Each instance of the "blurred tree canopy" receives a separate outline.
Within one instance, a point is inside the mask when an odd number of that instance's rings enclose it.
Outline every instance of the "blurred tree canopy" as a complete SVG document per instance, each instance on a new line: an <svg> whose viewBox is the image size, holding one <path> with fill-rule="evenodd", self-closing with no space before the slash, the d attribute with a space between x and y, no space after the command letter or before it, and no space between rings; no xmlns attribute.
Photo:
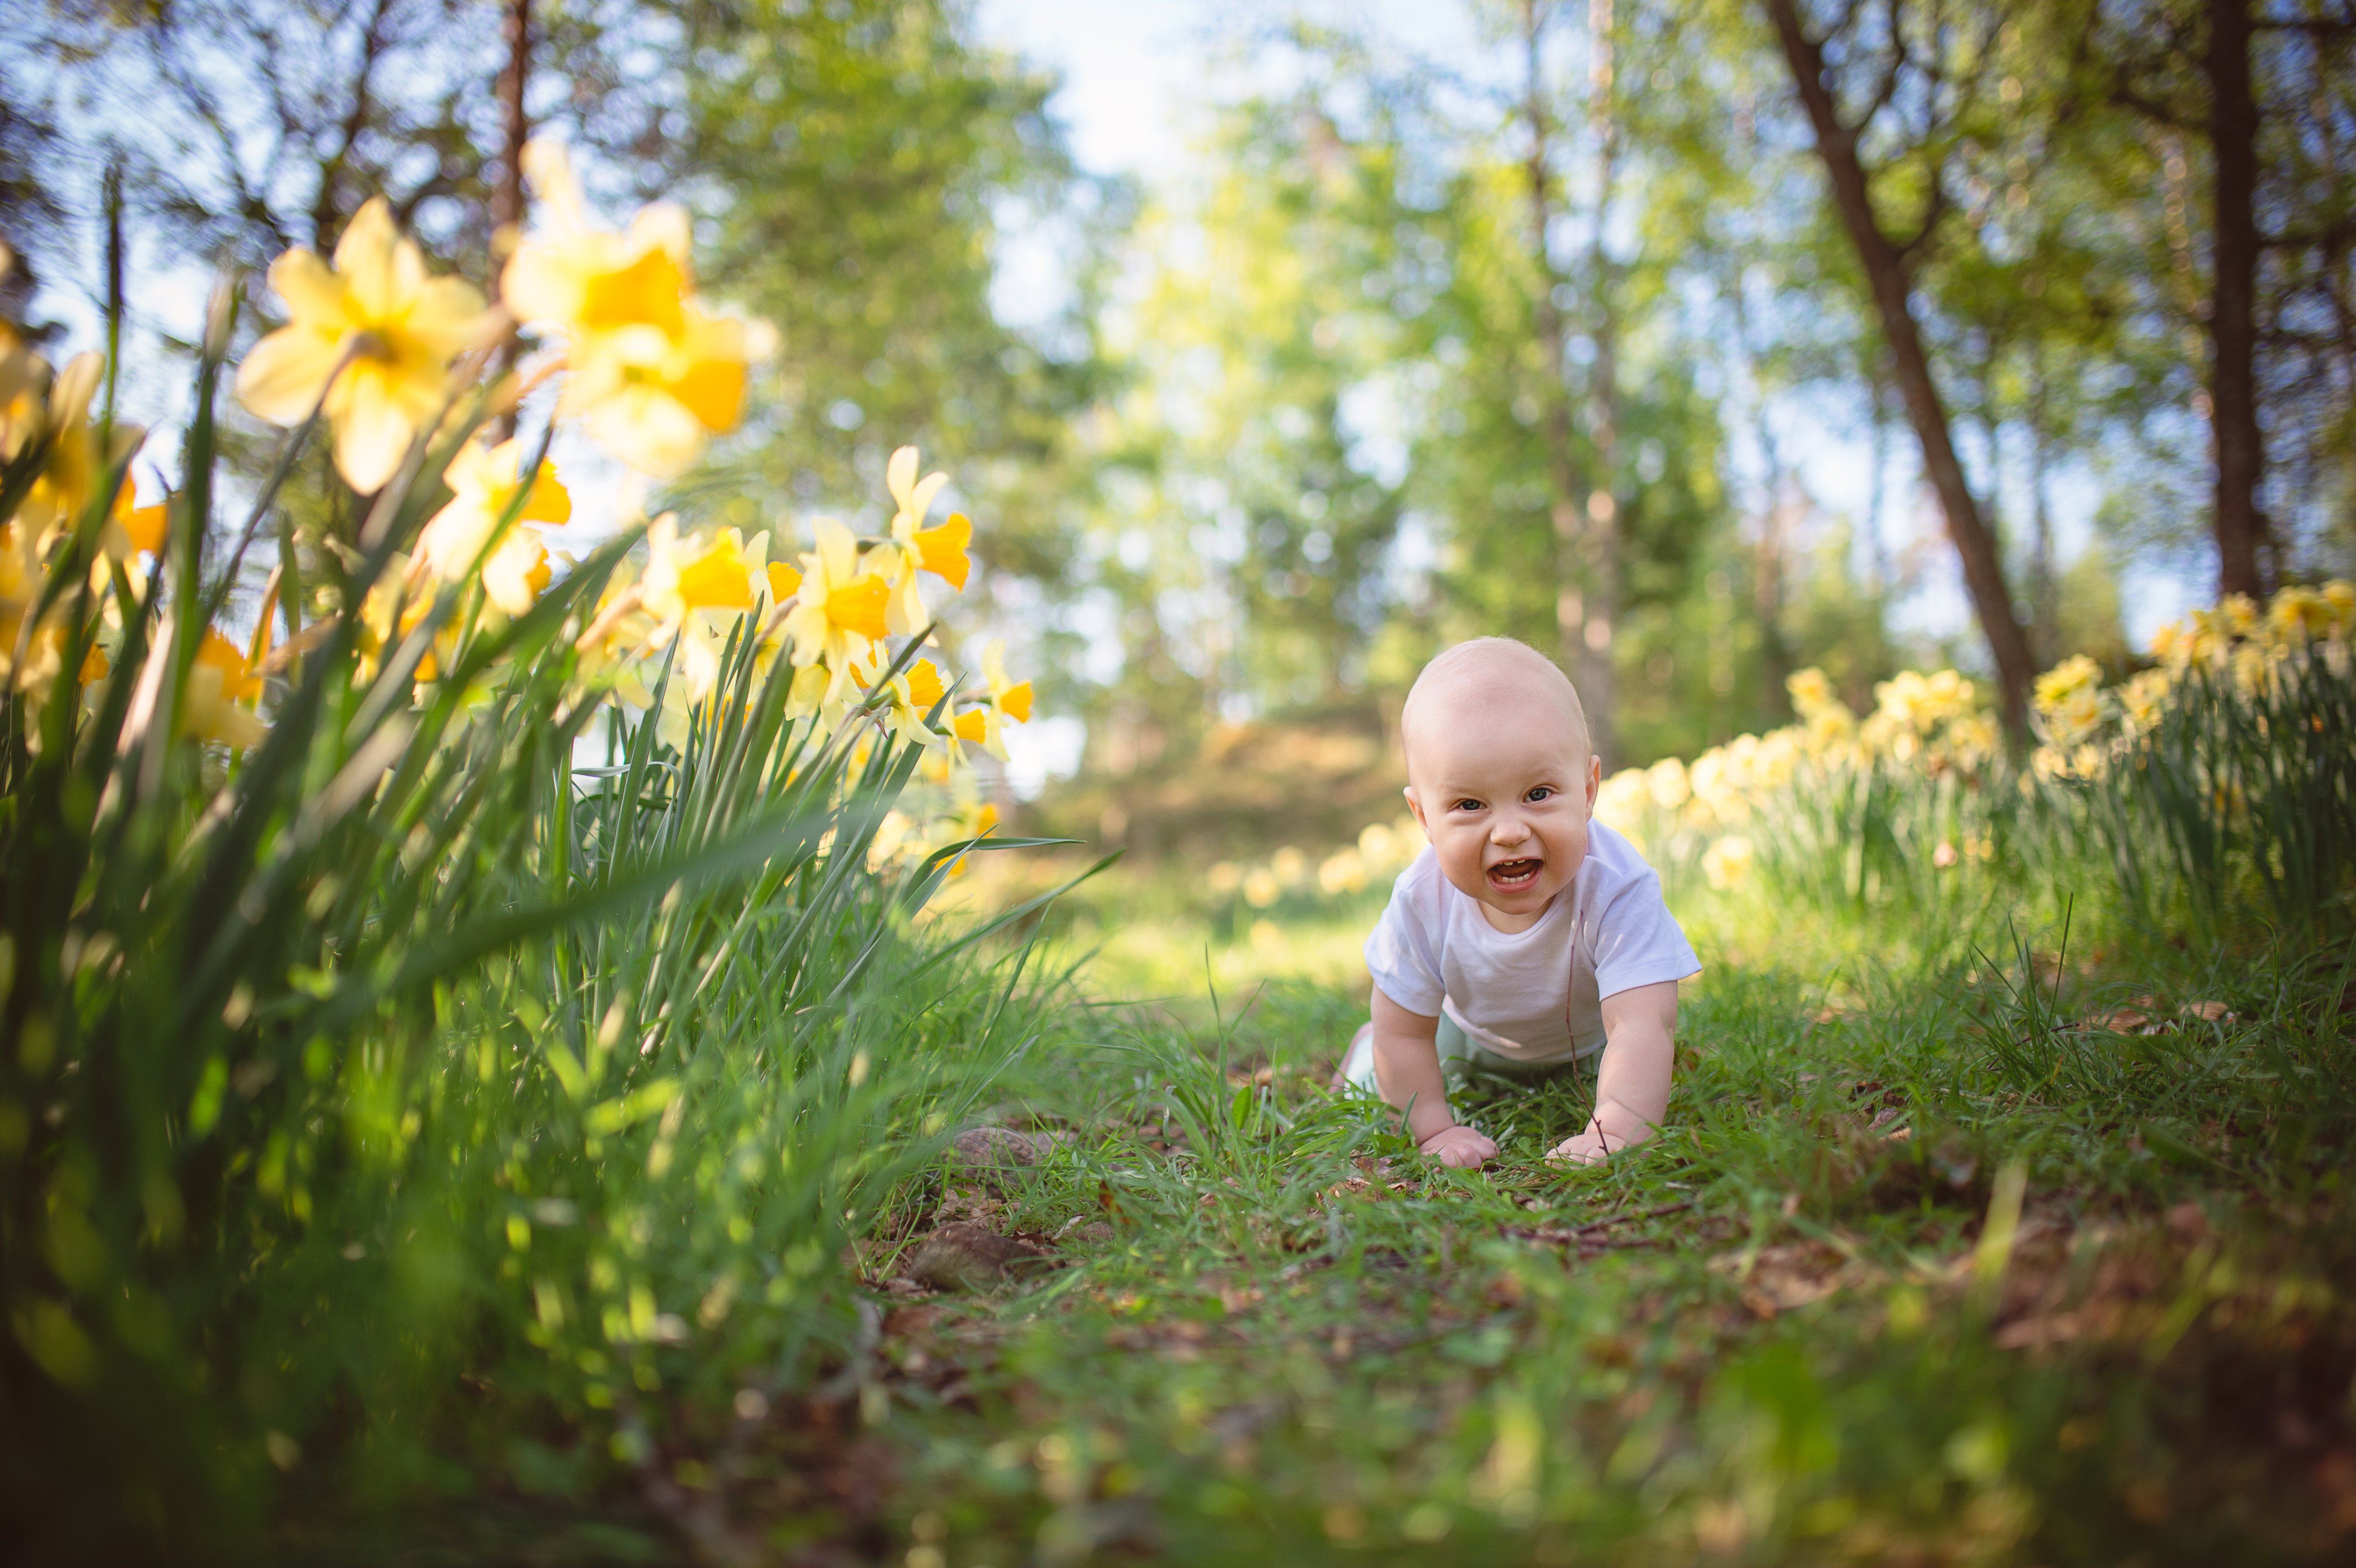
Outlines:
<svg viewBox="0 0 2356 1568"><path fill-rule="evenodd" d="M1472 48L1434 59L1363 26L1249 18L1234 33L1185 173L1150 190L1076 168L1053 111L1055 77L998 48L959 0L50 0L0 17L0 229L49 288L93 272L89 235L106 169L125 180L135 272L329 245L362 199L380 189L444 264L488 281L510 133L498 91L518 16L527 24L526 121L573 143L594 197L614 209L660 191L691 197L712 292L777 324L784 344L741 432L666 496L696 521L752 527L864 504L891 447L914 440L946 464L985 528L981 607L1044 670L1046 707L1087 720L1091 762L1114 776L1183 766L1223 723L1336 713L1373 733L1429 653L1461 635L1505 631L1557 654L1590 690L1611 766L1692 749L1786 717L1785 676L1819 665L1857 705L1900 664L1961 656L2010 687L2074 649L2125 663L2119 571L2166 564L2246 588L2344 568L2356 543L2356 22L2328 0L1463 0ZM1980 630L1941 645L1906 626L1962 581Z"/></svg>

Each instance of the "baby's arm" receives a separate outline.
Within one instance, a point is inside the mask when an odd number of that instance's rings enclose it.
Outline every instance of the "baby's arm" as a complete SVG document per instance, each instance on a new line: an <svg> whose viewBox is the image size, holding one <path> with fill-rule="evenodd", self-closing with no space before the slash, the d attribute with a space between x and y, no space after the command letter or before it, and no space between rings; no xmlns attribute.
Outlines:
<svg viewBox="0 0 2356 1568"><path fill-rule="evenodd" d="M1598 1075L1596 1108L1588 1127L1551 1150L1548 1157L1580 1164L1593 1164L1619 1149L1648 1140L1665 1120L1671 1084L1678 982L1665 981L1621 991L1601 999L1601 1009L1606 1038Z"/></svg>
<svg viewBox="0 0 2356 1568"><path fill-rule="evenodd" d="M1437 1018L1415 1014L1398 1005L1376 986L1372 991L1373 1055L1377 1083L1386 1103L1408 1111L1408 1130L1421 1152L1451 1167L1477 1168L1498 1154L1494 1141L1456 1123L1449 1108L1436 1046Z"/></svg>

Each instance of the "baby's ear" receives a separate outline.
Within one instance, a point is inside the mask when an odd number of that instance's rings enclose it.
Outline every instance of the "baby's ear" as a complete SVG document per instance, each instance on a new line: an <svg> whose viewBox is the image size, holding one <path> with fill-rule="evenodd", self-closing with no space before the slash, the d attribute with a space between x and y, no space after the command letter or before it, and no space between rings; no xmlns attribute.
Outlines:
<svg viewBox="0 0 2356 1568"><path fill-rule="evenodd" d="M1419 827L1425 828L1428 836L1428 826L1425 822L1424 814L1416 788L1411 784L1403 788L1402 794Z"/></svg>

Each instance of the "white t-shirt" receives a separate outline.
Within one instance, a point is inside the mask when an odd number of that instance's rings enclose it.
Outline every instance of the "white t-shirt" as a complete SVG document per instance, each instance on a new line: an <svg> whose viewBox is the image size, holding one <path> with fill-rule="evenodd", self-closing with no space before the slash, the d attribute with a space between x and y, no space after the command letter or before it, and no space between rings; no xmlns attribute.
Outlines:
<svg viewBox="0 0 2356 1568"><path fill-rule="evenodd" d="M1590 823L1588 853L1574 879L1528 930L1508 934L1492 926L1477 902L1445 880L1429 846L1398 879L1388 905L1365 947L1365 961L1374 982L1393 1002L1415 1014L1435 1017L1445 1011L1471 1039L1503 1057L1532 1063L1589 1056L1605 1044L1600 1000L1625 989L1697 975L1699 961L1663 901L1657 875L1623 837L1600 823Z"/></svg>

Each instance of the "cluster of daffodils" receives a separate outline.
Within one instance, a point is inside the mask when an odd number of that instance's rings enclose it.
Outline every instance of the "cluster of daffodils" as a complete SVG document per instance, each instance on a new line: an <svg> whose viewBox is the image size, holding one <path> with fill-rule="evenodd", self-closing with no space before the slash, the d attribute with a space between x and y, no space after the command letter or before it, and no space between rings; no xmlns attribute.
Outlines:
<svg viewBox="0 0 2356 1568"><path fill-rule="evenodd" d="M104 368L100 355L85 352L56 368L11 325L0 321L0 465L30 477L13 510L0 523L0 690L40 708L57 689L81 694L107 674L122 635L123 612L117 586L143 599L153 560L163 549L167 516L165 505L137 506L129 482L118 485L78 570L68 566L70 539L144 440L138 426L109 423L91 411ZM260 731L257 720L236 705L257 689L244 648L218 632L208 632L198 646L197 667L177 711L183 731L210 740L242 743ZM81 658L70 673L65 666L76 616L94 600L99 618ZM14 257L0 244L0 276L12 268ZM38 745L38 727L27 726L27 742Z"/></svg>
<svg viewBox="0 0 2356 1568"><path fill-rule="evenodd" d="M281 424L324 417L344 479L363 493L392 482L422 434L438 428L492 347L519 326L531 330L544 350L488 389L487 408L511 409L530 389L561 377L553 418L577 426L637 473L674 475L739 421L750 364L769 351L768 328L711 310L695 294L687 213L669 203L648 207L620 233L591 223L560 146L536 141L526 156L543 219L506 261L495 306L460 280L432 276L380 198L360 210L328 262L297 250L270 271L290 320L257 345L240 369L239 393L252 411ZM961 514L927 523L947 475L919 475L918 453L911 446L893 454L885 478L896 509L886 536L864 540L834 518L815 520L810 549L797 551L776 531L692 533L668 513L648 526L644 557L617 570L575 643L607 694L682 747L699 713L709 714L728 637L749 617L760 658L791 664L791 715L832 731L855 711L884 732L933 749L944 782L974 750L1004 757L1004 725L1029 718L1031 688L1007 678L996 644L983 652L980 695L953 704L946 674L931 658L900 661L894 643L930 630L919 576L966 586L971 527ZM477 621L526 613L561 568L541 531L570 521L572 498L554 469L513 439L465 445L439 476L451 496L358 612L371 657L399 642L431 612L438 585L479 585ZM420 684L434 682L464 628L449 623L414 668ZM952 817L979 816L960 800Z"/></svg>
<svg viewBox="0 0 2356 1568"><path fill-rule="evenodd" d="M1427 838L1413 815L1404 815L1392 823L1374 823L1362 829L1355 843L1315 859L1297 847L1286 846L1258 862L1220 861L1210 868L1205 880L1208 891L1218 899L1239 898L1253 910L1268 910L1289 893L1339 898L1359 893L1404 869L1422 849Z"/></svg>
<svg viewBox="0 0 2356 1568"><path fill-rule="evenodd" d="M444 500L359 604L280 603L282 572L272 573L249 636L207 626L177 716L184 730L234 750L265 737L270 679L348 616L362 655L362 679L398 657L422 701L478 628L527 613L569 564L544 533L573 519L573 499L558 473L519 440L466 436L552 383L554 423L583 432L637 475L675 475L740 420L750 366L770 349L769 328L710 309L695 292L686 213L668 204L648 208L619 233L591 223L560 147L541 142L528 155L541 220L514 244L492 304L462 278L434 274L380 197L363 206L327 259L295 249L268 271L285 321L245 355L235 387L248 411L281 426L324 424L341 478L363 496L433 487ZM828 731L861 725L860 747L895 739L923 745L951 822L980 823L982 808L960 770L979 752L1004 758L1006 727L1030 718L1032 688L1009 677L994 643L967 682L909 646L933 630L921 583L967 584L972 528L964 516L929 517L948 481L906 447L892 455L885 478L894 510L888 529L870 539L823 517L798 540L780 531L699 533L663 515L572 629L589 697L618 702L680 745L713 697L729 637L742 635L764 666L786 665L792 715ZM141 507L123 479L92 552L65 548L135 452L141 432L91 418L102 361L86 354L59 371L0 326L0 460L37 476L0 530L0 677L8 691L44 693L60 682L74 615L87 613L93 598L52 591L65 560L84 561L105 623L75 675L83 685L103 677L125 616L142 611L174 502ZM498 355L520 334L532 347L515 369L498 369ZM413 635L433 616L430 646Z"/></svg>
<svg viewBox="0 0 2356 1568"><path fill-rule="evenodd" d="M1762 813L1802 774L1878 767L1977 780L2001 752L2001 732L1976 682L1951 669L1927 674L1907 670L1875 687L1876 708L1862 720L1837 696L1828 677L1813 667L1796 673L1787 683L1798 722L1761 735L1744 735L1703 753L1689 764L1675 758L1614 773L1601 784L1595 816L1649 852L1674 853L1687 844L1700 843L1699 863L1711 886L1729 889L1747 880L1755 858L1752 827Z"/></svg>
<svg viewBox="0 0 2356 1568"><path fill-rule="evenodd" d="M930 656L902 661L906 639L928 635L933 623L921 597L920 579L934 576L960 591L969 576L971 526L961 513L928 528L925 513L948 479L938 473L917 479L917 449L904 446L892 456L886 477L898 507L888 535L862 539L839 520L820 517L812 523L815 548L788 557L767 529L746 538L735 528L705 537L684 536L670 515L654 519L642 568L626 562L610 581L604 599L578 645L606 674L612 694L628 709L652 718L663 741L682 747L698 715L709 715L727 638L749 616L758 660L787 660L793 671L787 714L830 734L854 715L884 735L930 750L924 776L933 784L970 791L958 768L979 752L1006 760L1006 726L1029 720L1033 688L1008 676L998 639L981 648L977 681L952 695L949 675ZM950 816L974 816L980 808L968 795L957 795Z"/></svg>
<svg viewBox="0 0 2356 1568"><path fill-rule="evenodd" d="M2319 669L2344 681L2356 672L2350 647L2356 639L2356 584L2336 580L2318 588L2285 587L2264 607L2246 596L2233 595L2158 629L2151 646L2154 665L2107 688L2099 666L2084 656L2073 657L2039 677L2034 703L2041 743L2031 758L2040 778L2099 779L2115 757L2158 725L2176 692L2196 678L2210 691L2230 694L2244 701L2283 698L2294 677Z"/></svg>

